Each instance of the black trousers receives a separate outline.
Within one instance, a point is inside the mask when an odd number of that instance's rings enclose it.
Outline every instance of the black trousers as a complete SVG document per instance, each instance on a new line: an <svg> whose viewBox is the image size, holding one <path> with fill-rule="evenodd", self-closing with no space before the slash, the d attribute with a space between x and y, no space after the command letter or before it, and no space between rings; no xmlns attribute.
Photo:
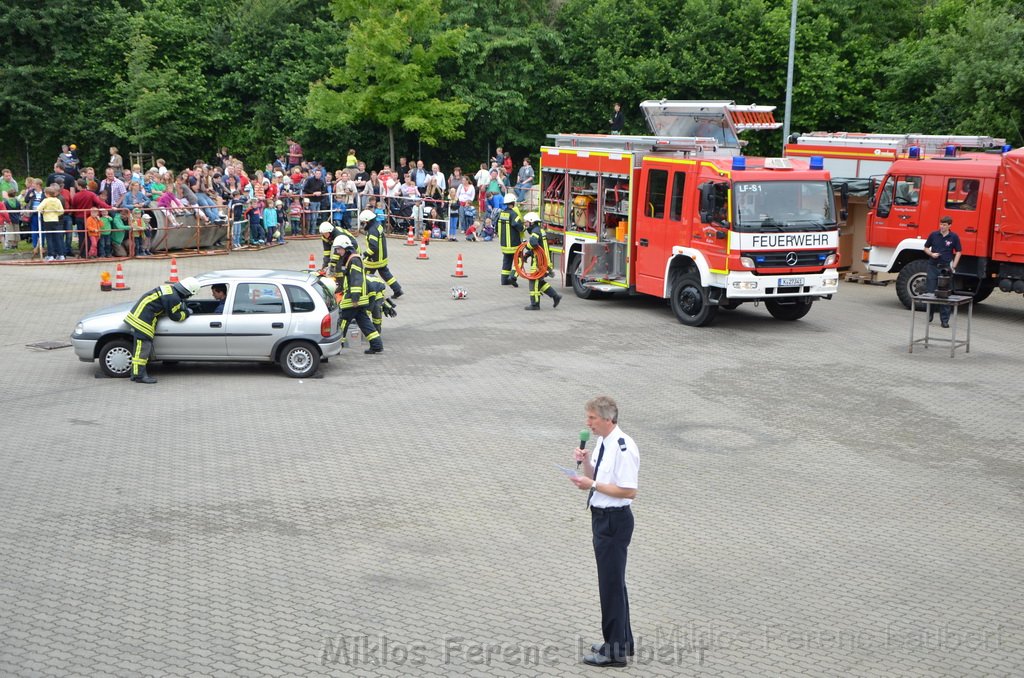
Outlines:
<svg viewBox="0 0 1024 678"><path fill-rule="evenodd" d="M607 509L591 508L594 551L597 565L602 618L602 630L604 642L601 654L616 659L622 659L633 654L634 642L630 624L628 596L625 580L627 553L634 527L634 518L629 506Z"/></svg>
<svg viewBox="0 0 1024 678"><path fill-rule="evenodd" d="M514 252L512 253L503 253L502 258L501 283L503 285L507 285L509 284L518 277L514 269L513 261L514 259Z"/></svg>
<svg viewBox="0 0 1024 678"><path fill-rule="evenodd" d="M936 263L932 260L928 262L928 267L926 273L926 292L933 293L937 290L938 282L938 277L941 269L950 269L949 264L945 263ZM951 306L947 304L943 304L938 307L941 322L948 323L951 313ZM934 305L932 308L932 314L934 314ZM929 320L932 320L930 315Z"/></svg>

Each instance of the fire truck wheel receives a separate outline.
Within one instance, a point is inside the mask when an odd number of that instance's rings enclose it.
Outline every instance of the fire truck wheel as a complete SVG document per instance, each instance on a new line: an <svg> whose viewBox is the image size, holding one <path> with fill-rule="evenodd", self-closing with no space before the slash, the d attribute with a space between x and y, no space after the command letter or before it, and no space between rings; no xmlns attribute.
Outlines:
<svg viewBox="0 0 1024 678"><path fill-rule="evenodd" d="M986 281L979 284L979 287L974 294L974 299L973 303L976 304L980 303L989 297L995 288L995 283L993 282Z"/></svg>
<svg viewBox="0 0 1024 678"><path fill-rule="evenodd" d="M578 298L585 299L599 299L606 298L606 294L597 290L592 289L585 286L574 273L568 273L569 281L574 292ZM577 255L570 260L568 271L576 271L579 267L580 257Z"/></svg>
<svg viewBox="0 0 1024 678"><path fill-rule="evenodd" d="M672 309L680 323L690 326L698 327L710 324L718 313L718 306L709 303L707 292L701 285L699 277L694 274L686 274L677 277L673 285L670 300Z"/></svg>
<svg viewBox="0 0 1024 678"><path fill-rule="evenodd" d="M923 259L917 259L906 264L899 273L896 284L896 292L899 299L906 309L910 309L913 297L926 292L928 262ZM924 304L917 304L917 311L924 310Z"/></svg>
<svg viewBox="0 0 1024 678"><path fill-rule="evenodd" d="M775 319L787 321L794 321L804 317L810 310L813 304L811 301L797 300L792 302L765 301L765 305L768 311Z"/></svg>

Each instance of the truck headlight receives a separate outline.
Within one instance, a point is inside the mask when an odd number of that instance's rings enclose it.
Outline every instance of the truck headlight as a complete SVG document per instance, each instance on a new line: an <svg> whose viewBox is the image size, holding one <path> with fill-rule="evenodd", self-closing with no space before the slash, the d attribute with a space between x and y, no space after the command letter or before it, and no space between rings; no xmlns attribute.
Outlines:
<svg viewBox="0 0 1024 678"><path fill-rule="evenodd" d="M757 289L758 285L758 281L736 281L732 283L733 289Z"/></svg>
<svg viewBox="0 0 1024 678"><path fill-rule="evenodd" d="M752 258L747 256L743 256L739 258L740 266L751 269L755 269L755 264Z"/></svg>
<svg viewBox="0 0 1024 678"><path fill-rule="evenodd" d="M822 281L822 286L829 287L837 287L838 283L838 278L827 278Z"/></svg>
<svg viewBox="0 0 1024 678"><path fill-rule="evenodd" d="M833 265L838 261L838 257L836 253L832 253L826 257L823 265L827 267Z"/></svg>

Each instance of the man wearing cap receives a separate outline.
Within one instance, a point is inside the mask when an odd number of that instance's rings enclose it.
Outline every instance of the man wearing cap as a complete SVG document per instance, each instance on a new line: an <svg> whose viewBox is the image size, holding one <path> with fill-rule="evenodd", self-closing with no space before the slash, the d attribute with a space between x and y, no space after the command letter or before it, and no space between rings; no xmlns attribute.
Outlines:
<svg viewBox="0 0 1024 678"><path fill-rule="evenodd" d="M934 294L937 288L940 270L948 268L953 275L960 260L962 249L961 242L957 234L951 231L952 217L947 215L940 218L939 223L939 229L931 233L925 242L924 251L928 256L927 282L926 291ZM941 304L939 310L942 328L948 328L951 309L949 304ZM933 312L929 317L929 323L932 319Z"/></svg>

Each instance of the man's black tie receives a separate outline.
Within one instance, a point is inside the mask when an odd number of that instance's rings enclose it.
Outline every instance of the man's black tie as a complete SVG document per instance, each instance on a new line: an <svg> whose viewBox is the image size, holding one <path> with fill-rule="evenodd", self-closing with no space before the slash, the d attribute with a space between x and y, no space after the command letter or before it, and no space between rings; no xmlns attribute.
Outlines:
<svg viewBox="0 0 1024 678"><path fill-rule="evenodd" d="M589 490L586 507L590 509L590 502L595 491L596 479L603 456L604 450L604 442L603 440L599 448L597 461L595 465L593 480L595 481Z"/></svg>

